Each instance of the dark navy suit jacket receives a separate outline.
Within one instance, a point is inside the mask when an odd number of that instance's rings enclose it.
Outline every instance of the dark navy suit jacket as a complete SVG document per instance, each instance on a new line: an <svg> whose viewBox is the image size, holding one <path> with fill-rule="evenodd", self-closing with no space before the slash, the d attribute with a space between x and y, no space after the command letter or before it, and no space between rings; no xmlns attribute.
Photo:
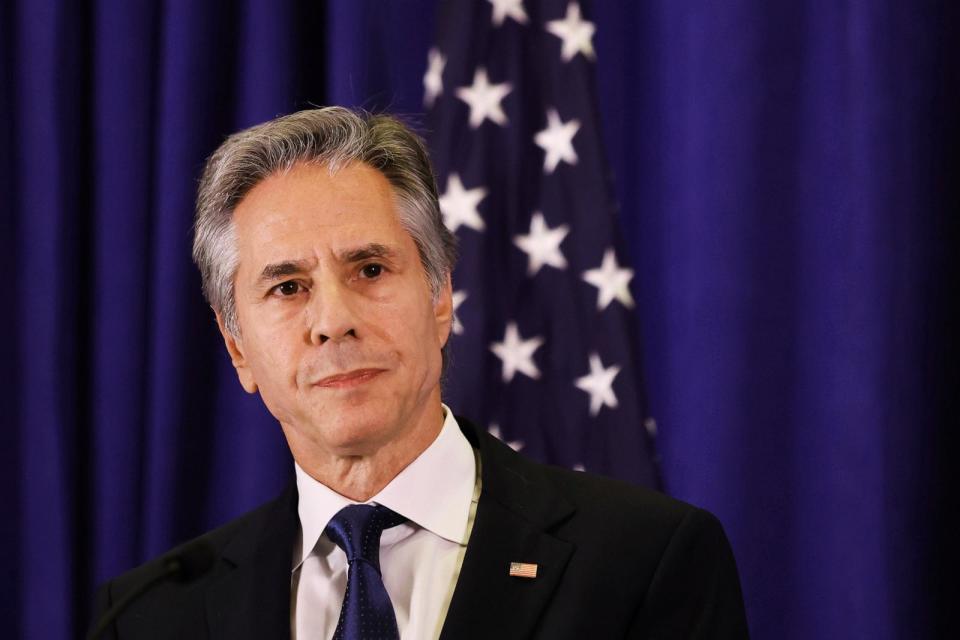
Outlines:
<svg viewBox="0 0 960 640"><path fill-rule="evenodd" d="M473 528L441 636L443 640L490 639L747 638L747 630L738 575L730 547L718 520L707 512L641 487L531 462L462 418L457 421L480 456L482 489ZM291 559L299 525L294 485L276 500L204 536L217 551L218 560L210 572L191 584L166 583L152 590L131 606L104 638L239 639L289 638ZM97 615L144 579L150 570L150 563L104 584L97 596ZM510 562L537 563L536 579L509 576Z"/></svg>

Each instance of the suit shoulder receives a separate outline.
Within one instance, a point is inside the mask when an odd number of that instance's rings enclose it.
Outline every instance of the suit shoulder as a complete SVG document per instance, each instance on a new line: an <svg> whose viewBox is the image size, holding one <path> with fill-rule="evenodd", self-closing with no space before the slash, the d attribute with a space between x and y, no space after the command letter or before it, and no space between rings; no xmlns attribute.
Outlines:
<svg viewBox="0 0 960 640"><path fill-rule="evenodd" d="M557 536L577 545L579 553L588 566L607 566L609 571L617 570L606 565L610 548L621 550L618 558L627 562L639 584L652 587L662 584L671 586L678 583L681 592L686 581L697 581L708 575L719 575L730 589L739 593L739 583L732 550L720 521L710 512L650 489L595 475L547 466L545 473L558 492L573 505L572 515L554 530Z"/></svg>
<svg viewBox="0 0 960 640"><path fill-rule="evenodd" d="M708 511L652 489L596 475L545 465L543 473L560 494L575 507L573 516L559 528L573 539L586 540L603 540L607 543L636 545L638 541L643 541L643 546L655 556L660 556L670 547L683 541L696 542L721 551L729 547L723 527L718 518Z"/></svg>
<svg viewBox="0 0 960 640"><path fill-rule="evenodd" d="M561 528L572 532L582 527L590 529L594 538L601 537L604 530L618 537L634 535L650 541L651 537L665 541L685 519L691 518L696 522L717 522L712 515L694 506L654 490L614 479L540 463L514 451L491 435L478 429L468 421L458 417L468 426L464 431L480 449L484 473L484 491L488 480L498 485L495 492L502 497L520 493L520 497L505 497L505 501L517 504L520 512L541 514L534 519L551 519L545 512L555 510L546 504L558 501L571 507L572 519ZM513 481L501 482L502 478L513 478Z"/></svg>
<svg viewBox="0 0 960 640"><path fill-rule="evenodd" d="M544 474L557 489L578 508L594 514L598 512L623 512L666 524L679 524L684 518L695 517L698 512L709 518L713 516L699 508L655 490L614 479L585 472L580 472L552 466L543 466Z"/></svg>
<svg viewBox="0 0 960 640"><path fill-rule="evenodd" d="M115 637L158 638L175 638L198 637L197 630L204 629L210 611L207 596L226 586L240 584L234 582L237 571L245 566L255 567L258 583L262 581L278 586L289 582L291 551L298 525L296 488L292 483L281 496L132 570L104 584L97 595L93 620L99 620L109 608L128 596L141 592L115 622ZM170 555L196 544L203 544L213 550L214 562L192 580L182 581L163 579L163 564ZM289 608L288 598L281 598L269 605L274 613ZM267 588L267 593L280 593L282 589ZM222 620L222 607L215 611L218 620Z"/></svg>
<svg viewBox="0 0 960 640"><path fill-rule="evenodd" d="M264 504L214 529L182 543L161 555L157 556L109 581L111 594L115 598L154 574L156 567L166 557L202 541L211 547L218 559L229 544L235 541L240 533L259 530L276 510L279 504L287 498L287 492L282 496Z"/></svg>

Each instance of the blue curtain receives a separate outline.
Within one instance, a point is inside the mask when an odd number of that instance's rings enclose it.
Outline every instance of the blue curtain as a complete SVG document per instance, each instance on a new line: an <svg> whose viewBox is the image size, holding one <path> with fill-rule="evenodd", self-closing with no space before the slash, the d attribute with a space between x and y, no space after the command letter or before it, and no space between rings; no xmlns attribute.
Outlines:
<svg viewBox="0 0 960 640"><path fill-rule="evenodd" d="M957 634L951 615L957 533L948 523L956 508L957 344L957 246L958 62L956 11L943 2L674 2L594 3L583 10L596 24L597 71L605 138L634 264L649 402L659 424L659 446L667 492L715 511L728 529L740 566L752 632L756 638L899 638ZM435 2L243 0L141 2L21 0L0 4L0 258L7 311L0 314L0 487L3 509L0 611L11 637L67 639L82 634L94 585L273 496L289 479L292 465L279 429L258 400L242 393L223 350L189 258L194 187L203 160L230 131L312 104L345 104L419 114L426 52L435 36Z"/></svg>

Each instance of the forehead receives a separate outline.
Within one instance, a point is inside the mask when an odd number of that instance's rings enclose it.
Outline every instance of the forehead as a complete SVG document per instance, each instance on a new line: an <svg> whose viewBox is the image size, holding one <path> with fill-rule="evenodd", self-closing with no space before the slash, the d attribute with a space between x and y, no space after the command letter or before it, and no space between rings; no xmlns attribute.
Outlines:
<svg viewBox="0 0 960 640"><path fill-rule="evenodd" d="M242 267L245 262L263 263L278 259L302 259L323 251L338 252L354 244L376 242L402 249L412 245L412 240L400 224L395 196L390 183L380 172L362 163L352 163L331 174L327 166L314 164L297 164L289 171L272 175L257 184L234 210L234 222Z"/></svg>

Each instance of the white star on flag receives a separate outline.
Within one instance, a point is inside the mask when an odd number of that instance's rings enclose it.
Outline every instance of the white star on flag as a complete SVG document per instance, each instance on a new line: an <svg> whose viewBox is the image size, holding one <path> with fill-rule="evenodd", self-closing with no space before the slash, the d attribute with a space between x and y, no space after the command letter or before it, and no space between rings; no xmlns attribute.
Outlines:
<svg viewBox="0 0 960 640"><path fill-rule="evenodd" d="M527 24L528 17L523 6L522 0L488 0L493 6L492 23L498 27L502 25L506 17L510 17L520 24Z"/></svg>
<svg viewBox="0 0 960 640"><path fill-rule="evenodd" d="M605 250L601 267L585 271L582 276L583 280L598 288L598 301L597 306L599 311L604 310L615 298L628 308L633 307L634 302L629 289L629 284L634 274L633 270L628 268L619 268L613 248Z"/></svg>
<svg viewBox="0 0 960 640"><path fill-rule="evenodd" d="M504 341L492 343L489 349L502 360L503 370L503 382L510 382L517 371L533 379L538 379L541 374L533 360L533 353L545 342L542 337L536 336L527 340L523 340L519 333L516 322L509 322L506 327Z"/></svg>
<svg viewBox="0 0 960 640"><path fill-rule="evenodd" d="M566 123L562 122L556 109L551 108L547 110L548 123L546 128L536 133L534 137L534 142L546 152L544 162L544 172L549 175L554 171L561 160L573 165L577 163L578 158L571 141L581 126L577 119L572 119Z"/></svg>
<svg viewBox="0 0 960 640"><path fill-rule="evenodd" d="M483 231L485 227L484 221L479 214L477 207L487 194L487 190L482 187L470 189L465 189L457 173L450 173L447 182L447 189L438 199L445 225L454 234L461 225L479 231Z"/></svg>
<svg viewBox="0 0 960 640"><path fill-rule="evenodd" d="M442 76L446 63L446 58L436 47L429 49L428 56L428 69L423 78L424 92L424 104L428 107L432 107L437 97L443 94L443 85Z"/></svg>
<svg viewBox="0 0 960 640"><path fill-rule="evenodd" d="M488 431L489 433L506 444L515 451L519 451L524 447L524 442L519 440L511 441L504 440L498 424L494 423L489 426Z"/></svg>
<svg viewBox="0 0 960 640"><path fill-rule="evenodd" d="M560 249L560 245L569 232L569 226L565 224L551 229L546 224L545 219L541 212L535 212L532 217L529 234L525 235L518 235L514 237L514 244L528 254L528 274L532 277L539 271L542 266L547 265L560 269L566 268L567 262Z"/></svg>
<svg viewBox="0 0 960 640"><path fill-rule="evenodd" d="M464 328L457 315L457 310L469 295L466 291L454 291L452 294L453 317L452 330L454 334L460 335L464 333Z"/></svg>
<svg viewBox="0 0 960 640"><path fill-rule="evenodd" d="M468 104L470 108L469 123L471 128L477 129L487 118L500 126L506 126L507 118L500 104L504 97L512 91L512 87L509 83L495 84L490 84L486 69L481 66L476 69L472 85L458 88L456 92L457 97Z"/></svg>
<svg viewBox="0 0 960 640"><path fill-rule="evenodd" d="M572 60L578 53L582 53L588 60L593 60L595 55L592 43L592 37L595 32L595 25L591 22L582 19L580 7L577 2L571 2L568 6L564 20L554 20L547 23L546 28L548 32L562 39L561 59L565 62Z"/></svg>
<svg viewBox="0 0 960 640"><path fill-rule="evenodd" d="M612 388L613 381L620 371L620 366L614 365L605 369L598 354L595 352L590 354L589 359L590 373L576 380L574 386L590 394L590 414L595 417L603 406L617 408L618 402Z"/></svg>

